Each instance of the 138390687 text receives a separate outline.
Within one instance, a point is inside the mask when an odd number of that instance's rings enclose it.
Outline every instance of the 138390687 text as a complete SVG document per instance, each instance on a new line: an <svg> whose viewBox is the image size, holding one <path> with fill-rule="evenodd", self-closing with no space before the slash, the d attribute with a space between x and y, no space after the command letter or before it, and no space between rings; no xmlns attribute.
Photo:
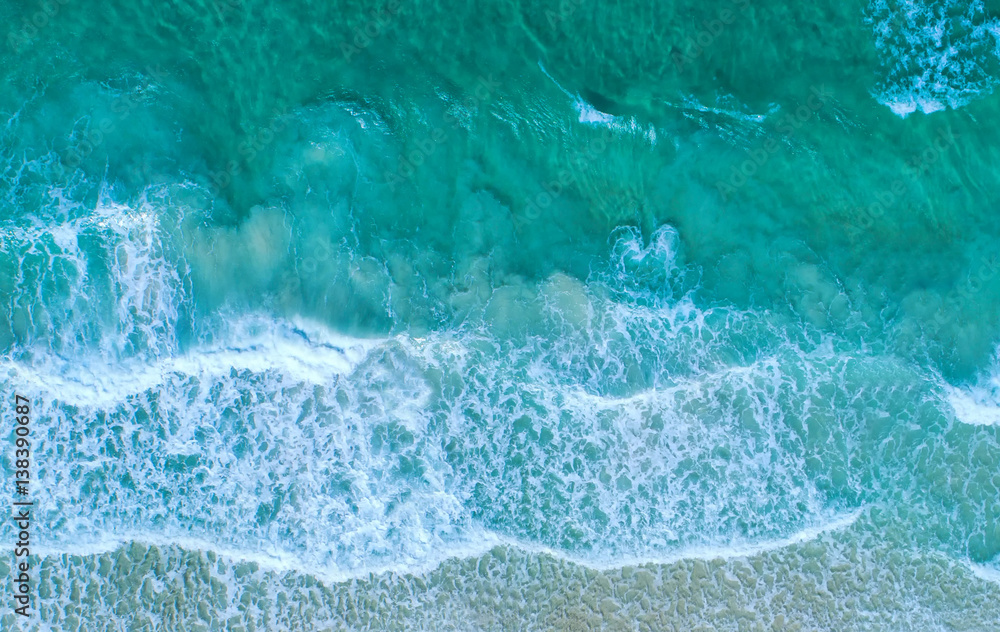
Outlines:
<svg viewBox="0 0 1000 632"><path fill-rule="evenodd" d="M15 393L14 439L14 498L11 519L16 527L16 535L13 572L14 578L13 588L15 605L14 610L18 615L28 617L31 613L31 565L29 561L31 541L31 531L32 511L34 504L30 494L31 472L31 449L30 424L31 402L29 398Z"/></svg>

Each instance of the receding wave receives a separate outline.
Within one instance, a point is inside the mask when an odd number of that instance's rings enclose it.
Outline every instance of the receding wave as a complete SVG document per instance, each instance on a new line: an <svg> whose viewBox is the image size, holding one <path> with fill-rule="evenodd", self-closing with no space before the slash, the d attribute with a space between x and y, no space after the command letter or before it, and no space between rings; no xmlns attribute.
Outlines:
<svg viewBox="0 0 1000 632"><path fill-rule="evenodd" d="M469 540L446 550L437 551L427 559L413 565L390 563L383 566L358 568L348 572L339 569L319 568L305 564L298 558L280 550L248 552L226 547L226 543L182 536L170 537L161 533L144 533L104 534L90 543L66 543L36 547L35 554L44 557L67 555L76 556L91 556L109 553L132 543L161 547L176 546L189 551L210 552L233 563L248 562L265 571L299 573L316 577L330 583L342 582L375 574L392 573L410 575L424 575L439 567L444 561L480 558L496 547L506 547L537 555L543 555L594 570L608 571L629 566L668 565L687 560L729 560L749 557L807 542L822 537L826 534L850 528L862 514L860 510L847 514L830 516L827 521L810 526L785 538L760 542L734 543L712 547L682 549L667 555L650 557L592 558L581 557L533 543L519 540L484 530L470 535Z"/></svg>

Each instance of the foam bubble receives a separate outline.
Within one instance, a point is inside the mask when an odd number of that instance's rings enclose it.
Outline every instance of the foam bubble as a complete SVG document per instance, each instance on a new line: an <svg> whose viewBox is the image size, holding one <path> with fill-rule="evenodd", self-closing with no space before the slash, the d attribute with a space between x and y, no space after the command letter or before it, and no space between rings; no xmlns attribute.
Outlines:
<svg viewBox="0 0 1000 632"><path fill-rule="evenodd" d="M946 386L947 400L953 409L957 419L966 424L987 426L1000 424L1000 403L994 400L991 393L981 388L959 388Z"/></svg>
<svg viewBox="0 0 1000 632"><path fill-rule="evenodd" d="M657 134L656 129L652 124L644 125L635 117L617 116L601 111L577 94L572 94L556 81L546 70L540 61L539 66L542 72L555 84L558 89L571 99L574 108L578 114L578 122L587 125L602 127L616 132L633 134L638 137L645 138L651 145L655 145L657 141Z"/></svg>

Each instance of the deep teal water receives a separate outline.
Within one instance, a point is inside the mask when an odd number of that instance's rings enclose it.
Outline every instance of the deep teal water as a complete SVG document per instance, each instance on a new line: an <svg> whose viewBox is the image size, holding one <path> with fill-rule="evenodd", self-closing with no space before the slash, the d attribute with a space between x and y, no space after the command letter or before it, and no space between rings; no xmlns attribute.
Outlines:
<svg viewBox="0 0 1000 632"><path fill-rule="evenodd" d="M795 4L761 0L702 3L217 1L95 2L0 3L6 33L0 61L0 379L6 416L17 392L33 399L36 614L25 621L3 604L3 630L991 630L1000 628L1000 370L1000 217L996 212L1000 22L993 3L928 0ZM6 481L14 475L13 433L2 457ZM7 588L13 585L11 556L0 558Z"/></svg>

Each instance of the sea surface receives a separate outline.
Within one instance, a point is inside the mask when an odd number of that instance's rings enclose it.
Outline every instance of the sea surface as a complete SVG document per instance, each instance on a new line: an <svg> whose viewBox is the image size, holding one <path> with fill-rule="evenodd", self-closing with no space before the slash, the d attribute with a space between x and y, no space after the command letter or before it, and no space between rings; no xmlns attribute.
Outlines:
<svg viewBox="0 0 1000 632"><path fill-rule="evenodd" d="M31 617L14 614L14 554L0 554L0 629L6 631L673 631L994 632L1000 628L1000 30L1000 3L990 0L655 0L129 0L1 0L0 10L0 448L5 516L14 500L16 395L31 399ZM5 519L0 540L12 551L18 529Z"/></svg>

